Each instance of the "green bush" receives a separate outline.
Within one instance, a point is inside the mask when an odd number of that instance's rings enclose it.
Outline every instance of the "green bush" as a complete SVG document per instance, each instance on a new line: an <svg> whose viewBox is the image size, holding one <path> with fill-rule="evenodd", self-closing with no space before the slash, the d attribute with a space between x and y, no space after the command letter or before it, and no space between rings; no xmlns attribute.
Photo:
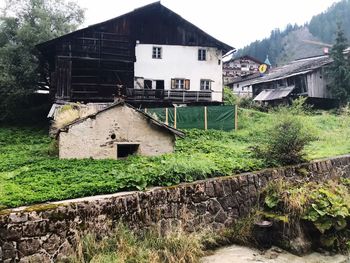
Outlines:
<svg viewBox="0 0 350 263"><path fill-rule="evenodd" d="M304 223L306 227L304 229L312 242L318 247L343 252L347 252L350 248L350 189L347 180L334 181L330 180L319 184L314 182L304 183L294 183L278 180L270 183L263 192L264 205L262 214L266 217L268 215L270 219L279 219L286 218L282 221L290 228L294 223Z"/></svg>
<svg viewBox="0 0 350 263"><path fill-rule="evenodd" d="M308 124L298 116L290 113L283 112L276 115L276 120L270 127L265 130L265 137L261 144L255 147L256 153L260 158L264 159L269 163L280 165L290 165L302 162L306 160L305 147L317 138Z"/></svg>
<svg viewBox="0 0 350 263"><path fill-rule="evenodd" d="M232 90L228 87L224 87L223 100L225 105L237 105L239 102L239 97L234 94Z"/></svg>

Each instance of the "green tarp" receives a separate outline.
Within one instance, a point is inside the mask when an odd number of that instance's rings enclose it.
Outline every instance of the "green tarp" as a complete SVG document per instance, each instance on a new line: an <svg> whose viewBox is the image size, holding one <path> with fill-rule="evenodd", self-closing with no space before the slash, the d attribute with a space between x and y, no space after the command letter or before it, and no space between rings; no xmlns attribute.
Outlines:
<svg viewBox="0 0 350 263"><path fill-rule="evenodd" d="M181 129L188 129L192 128L205 129L205 108L207 112L206 116L207 118L207 129L226 130L226 131L235 129L235 106L209 106L207 107L176 107L176 128ZM155 108L145 110L149 114L158 120L165 123L167 120L169 125L174 127L174 119L175 117L174 108ZM166 118L166 112L168 112L168 118Z"/></svg>

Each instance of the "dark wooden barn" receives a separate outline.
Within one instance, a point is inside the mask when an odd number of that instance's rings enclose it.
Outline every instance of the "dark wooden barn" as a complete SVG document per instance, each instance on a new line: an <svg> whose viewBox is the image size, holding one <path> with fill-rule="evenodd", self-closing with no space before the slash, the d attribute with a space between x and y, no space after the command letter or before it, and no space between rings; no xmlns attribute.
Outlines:
<svg viewBox="0 0 350 263"><path fill-rule="evenodd" d="M209 35L167 8L156 2L110 20L97 24L88 27L40 44L37 47L44 57L49 69L50 94L58 101L103 102L111 102L117 97L124 97L128 102L136 100L131 93L126 91L134 88L134 64L136 60L135 53L135 43L174 45L216 47L225 52L232 48ZM165 99L157 96L157 101Z"/></svg>

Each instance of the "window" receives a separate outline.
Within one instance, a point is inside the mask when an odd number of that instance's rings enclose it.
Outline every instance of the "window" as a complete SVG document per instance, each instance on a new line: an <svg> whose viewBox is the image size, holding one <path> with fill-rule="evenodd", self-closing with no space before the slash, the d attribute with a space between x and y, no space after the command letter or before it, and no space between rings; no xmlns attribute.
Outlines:
<svg viewBox="0 0 350 263"><path fill-rule="evenodd" d="M200 80L200 90L211 90L211 80L206 80L202 79L204 80Z"/></svg>
<svg viewBox="0 0 350 263"><path fill-rule="evenodd" d="M139 144L129 143L118 143L117 146L117 157L118 159L122 159L126 158L131 155L137 154L139 148Z"/></svg>
<svg viewBox="0 0 350 263"><path fill-rule="evenodd" d="M206 49L199 49L198 52L198 60L201 61L205 61L206 59Z"/></svg>
<svg viewBox="0 0 350 263"><path fill-rule="evenodd" d="M189 90L190 88L190 80L188 79L172 79L171 82L171 88L174 89L184 89Z"/></svg>
<svg viewBox="0 0 350 263"><path fill-rule="evenodd" d="M161 59L162 57L162 48L160 47L153 47L152 56L153 59Z"/></svg>

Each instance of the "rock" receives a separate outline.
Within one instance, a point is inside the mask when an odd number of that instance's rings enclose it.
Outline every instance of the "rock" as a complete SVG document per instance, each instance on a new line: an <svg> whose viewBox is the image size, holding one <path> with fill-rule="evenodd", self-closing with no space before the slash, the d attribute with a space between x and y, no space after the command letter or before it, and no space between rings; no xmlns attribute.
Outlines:
<svg viewBox="0 0 350 263"><path fill-rule="evenodd" d="M15 213L11 213L9 217L11 223L22 223L27 221L28 219L28 214L24 213L23 214L17 213L19 214Z"/></svg>
<svg viewBox="0 0 350 263"><path fill-rule="evenodd" d="M214 215L215 214L217 214L222 208L220 204L217 200L213 199L212 198L209 202L208 209L209 212Z"/></svg>
<svg viewBox="0 0 350 263"><path fill-rule="evenodd" d="M29 240L24 240L18 243L18 248L20 256L28 256L33 254L39 251L41 245L39 239L27 239Z"/></svg>
<svg viewBox="0 0 350 263"><path fill-rule="evenodd" d="M20 259L19 263L51 263L51 261L48 255L40 254L36 254L34 255L33 255L26 257Z"/></svg>

